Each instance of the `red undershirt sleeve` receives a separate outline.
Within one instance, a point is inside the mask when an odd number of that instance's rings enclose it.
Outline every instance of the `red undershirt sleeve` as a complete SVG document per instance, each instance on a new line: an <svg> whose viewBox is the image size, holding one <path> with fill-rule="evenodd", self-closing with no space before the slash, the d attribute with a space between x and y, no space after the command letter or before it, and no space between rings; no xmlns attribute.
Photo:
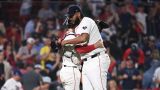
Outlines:
<svg viewBox="0 0 160 90"><path fill-rule="evenodd" d="M87 53L95 49L96 49L94 45L95 44L91 45L81 46L75 47L75 49L79 54L86 53Z"/></svg>

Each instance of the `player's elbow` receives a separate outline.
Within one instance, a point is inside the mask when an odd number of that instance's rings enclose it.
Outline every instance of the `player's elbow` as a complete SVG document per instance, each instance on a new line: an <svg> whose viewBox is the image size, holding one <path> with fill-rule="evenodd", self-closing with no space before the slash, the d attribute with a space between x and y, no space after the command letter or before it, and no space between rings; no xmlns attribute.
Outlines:
<svg viewBox="0 0 160 90"><path fill-rule="evenodd" d="M86 42L87 41L89 36L87 35L89 34L81 34L83 35L79 38L81 38L80 41L82 43Z"/></svg>
<svg viewBox="0 0 160 90"><path fill-rule="evenodd" d="M79 42L82 43L86 42L87 40L87 38L83 37L82 36Z"/></svg>
<svg viewBox="0 0 160 90"><path fill-rule="evenodd" d="M81 42L85 42L87 39L88 38L82 37L81 40Z"/></svg>

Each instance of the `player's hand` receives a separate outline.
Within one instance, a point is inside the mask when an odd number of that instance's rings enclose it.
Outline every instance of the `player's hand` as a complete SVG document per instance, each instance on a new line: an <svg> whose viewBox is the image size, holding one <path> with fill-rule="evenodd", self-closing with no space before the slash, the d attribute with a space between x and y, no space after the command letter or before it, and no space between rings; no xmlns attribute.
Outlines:
<svg viewBox="0 0 160 90"><path fill-rule="evenodd" d="M63 38L59 38L58 37L57 44L61 45L62 39Z"/></svg>
<svg viewBox="0 0 160 90"><path fill-rule="evenodd" d="M62 40L64 41L61 41L61 46L64 46L66 44L66 40Z"/></svg>
<svg viewBox="0 0 160 90"><path fill-rule="evenodd" d="M63 46L67 43L64 41L67 41L60 38L57 40L57 44Z"/></svg>

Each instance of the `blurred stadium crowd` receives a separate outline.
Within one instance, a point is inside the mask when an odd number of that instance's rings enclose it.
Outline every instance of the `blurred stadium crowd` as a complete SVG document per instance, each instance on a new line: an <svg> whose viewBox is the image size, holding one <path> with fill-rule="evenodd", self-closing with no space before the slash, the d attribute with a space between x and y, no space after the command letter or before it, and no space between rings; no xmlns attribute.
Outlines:
<svg viewBox="0 0 160 90"><path fill-rule="evenodd" d="M20 80L24 90L64 90L59 79L59 71L61 67L61 61L62 63L60 52L59 54L60 47L57 43L57 39L63 36L66 27L62 25L66 11L68 5L73 4L78 4L81 8L84 15L92 18L96 20L98 19L106 22L109 26L109 28L103 29L101 33L106 47L109 51L111 62L108 75L108 90L159 90L160 88L160 21L160 0L66 0L68 1L62 0L1 0L0 3L0 89L6 81L10 78L15 76L19 76Z"/></svg>

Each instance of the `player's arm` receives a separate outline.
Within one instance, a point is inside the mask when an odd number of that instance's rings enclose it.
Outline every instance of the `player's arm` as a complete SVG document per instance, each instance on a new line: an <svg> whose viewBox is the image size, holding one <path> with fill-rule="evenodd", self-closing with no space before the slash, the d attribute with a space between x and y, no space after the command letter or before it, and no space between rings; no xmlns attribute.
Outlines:
<svg viewBox="0 0 160 90"><path fill-rule="evenodd" d="M63 40L61 43L62 47L63 46L66 44L77 44L82 43L87 41L89 37L89 34L87 33L82 33L81 35L73 39L67 40Z"/></svg>
<svg viewBox="0 0 160 90"><path fill-rule="evenodd" d="M103 45L103 41L102 43L100 40L95 43L95 44L83 46L76 46L75 49L79 54L91 52L90 51L97 49L95 48L105 47Z"/></svg>
<svg viewBox="0 0 160 90"><path fill-rule="evenodd" d="M86 46L76 47L75 49L79 54L86 53L87 53L97 48L93 45L95 44L92 45L88 45Z"/></svg>
<svg viewBox="0 0 160 90"><path fill-rule="evenodd" d="M90 33L92 28L94 24L92 24L90 20L86 19L84 20L82 20L76 29L77 33L75 34L80 34L80 35L73 39L69 40L63 40L61 44L62 44L63 47L65 44L78 44L83 43L87 41L88 41L89 37L89 33Z"/></svg>

